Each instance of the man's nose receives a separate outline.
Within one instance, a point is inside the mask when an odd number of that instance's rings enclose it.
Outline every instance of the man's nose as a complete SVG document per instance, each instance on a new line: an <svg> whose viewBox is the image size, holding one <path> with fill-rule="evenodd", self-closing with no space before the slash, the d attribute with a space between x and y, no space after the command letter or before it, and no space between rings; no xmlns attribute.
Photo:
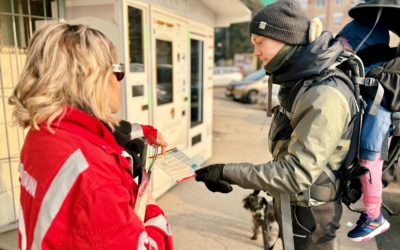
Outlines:
<svg viewBox="0 0 400 250"><path fill-rule="evenodd" d="M257 49L255 47L253 52L255 56L260 56L261 54L260 50Z"/></svg>

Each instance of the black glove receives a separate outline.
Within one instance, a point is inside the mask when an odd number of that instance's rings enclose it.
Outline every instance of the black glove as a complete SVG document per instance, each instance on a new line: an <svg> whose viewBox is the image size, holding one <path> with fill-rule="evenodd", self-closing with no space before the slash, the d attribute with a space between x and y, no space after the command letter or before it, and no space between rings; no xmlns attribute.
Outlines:
<svg viewBox="0 0 400 250"><path fill-rule="evenodd" d="M233 190L232 186L225 180L223 178L223 169L225 165L226 164L213 164L195 171L196 175L195 179L197 180L195 181L203 181L208 189L213 192L229 193Z"/></svg>
<svg viewBox="0 0 400 250"><path fill-rule="evenodd" d="M134 172L134 177L140 176L142 172L142 163L140 158L140 154L142 153L144 145L143 141L139 139L135 139L131 141L130 141L126 144L123 147L126 152L131 156L133 160Z"/></svg>
<svg viewBox="0 0 400 250"><path fill-rule="evenodd" d="M132 130L132 127L130 123L126 121L122 120L121 120L118 126L116 126L113 132L114 137L116 141L120 146L124 147L124 145L130 141L130 134Z"/></svg>
<svg viewBox="0 0 400 250"><path fill-rule="evenodd" d="M123 147L126 152L130 154L133 160L134 172L134 177L140 176L142 173L142 166L140 158L140 154L142 153L144 147L144 143L141 139L137 139L131 140L130 135L132 128L131 124L127 121L121 120L119 124L119 126L115 127L115 129L113 133L115 139L118 144Z"/></svg>

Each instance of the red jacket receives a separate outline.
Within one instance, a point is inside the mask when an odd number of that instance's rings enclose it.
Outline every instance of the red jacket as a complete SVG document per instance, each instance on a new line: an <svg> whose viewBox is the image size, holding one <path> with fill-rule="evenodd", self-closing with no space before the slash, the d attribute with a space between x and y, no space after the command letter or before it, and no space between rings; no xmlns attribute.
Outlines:
<svg viewBox="0 0 400 250"><path fill-rule="evenodd" d="M83 112L73 108L67 108L67 113L61 121L52 123L53 133L48 130L45 123L40 126L40 131L30 130L26 138L21 154L21 163L19 167L21 186L21 211L19 221L19 249L126 249L173 249L170 229L161 209L155 205L148 205L144 225L134 212L134 207L138 188L132 177L132 170L131 163L121 155L122 149L115 141L113 136L105 126L97 119Z"/></svg>

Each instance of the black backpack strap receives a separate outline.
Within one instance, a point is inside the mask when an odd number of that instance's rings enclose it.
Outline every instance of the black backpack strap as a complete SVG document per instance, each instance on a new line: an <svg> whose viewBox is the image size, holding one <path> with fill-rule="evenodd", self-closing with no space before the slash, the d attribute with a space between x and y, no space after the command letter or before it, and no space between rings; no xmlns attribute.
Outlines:
<svg viewBox="0 0 400 250"><path fill-rule="evenodd" d="M382 170L382 175L385 176L385 173L392 169L394 173L390 173L391 177L389 177L394 179L394 177L395 171L394 171L397 166L400 156L400 136L393 136L393 137L390 144L389 151L388 159L385 161ZM385 178L382 179L384 186L386 186L393 180L385 180Z"/></svg>
<svg viewBox="0 0 400 250"><path fill-rule="evenodd" d="M377 87L377 90L369 112L369 114L374 115L376 115L376 113L379 107L380 106L384 96L384 89L382 85L377 79L373 78L367 78L355 76L352 76L352 78L353 82L361 86L370 87Z"/></svg>
<svg viewBox="0 0 400 250"><path fill-rule="evenodd" d="M360 104L364 105L363 101L359 93L359 90L348 76L340 70L335 68L333 69L326 70L322 77L316 78L314 80L302 85L292 103L292 112L294 111L294 107L300 96L309 89L330 78L334 77L343 82L356 97L357 107L351 109L352 115L352 119L348 126L348 131L352 131L350 141L349 151L344 160L342 166L351 166L354 160L358 155L359 151L358 150L359 141L361 125L361 111ZM302 192L302 194L305 200L313 199L319 201L331 201L339 199L341 196L341 186L337 180L342 178L344 170L334 171L325 166L320 177L317 180L310 188ZM327 183L327 181L331 183L330 187L325 185L327 184L319 185L323 183ZM358 93L359 98L353 93ZM286 117L291 118L291 113ZM335 192L331 191L335 190Z"/></svg>
<svg viewBox="0 0 400 250"><path fill-rule="evenodd" d="M365 109L366 105L362 98L360 93L359 86L353 83L351 79L344 72L336 68L332 69L326 70L324 76L314 81L310 80L305 82L300 86L296 85L294 89L289 97L291 101L291 113L284 109L282 112L290 119L291 119L294 107L297 102L299 97L306 91L313 86L315 86L320 82L332 77L336 77L345 83L348 88L355 94L357 100L358 108L349 125L349 127L352 126L352 133L350 146L349 151L344 160L342 165L347 167L351 165L353 161L359 154L359 144L361 129L362 118L362 114L361 109ZM327 176L331 176L333 175L327 172ZM296 95L292 94L292 93L296 93Z"/></svg>
<svg viewBox="0 0 400 250"><path fill-rule="evenodd" d="M400 43L399 43L396 49L396 55L399 56L400 56Z"/></svg>
<svg viewBox="0 0 400 250"><path fill-rule="evenodd" d="M359 153L359 148L362 120L363 111L366 107L366 104L362 98L360 92L359 86L356 82L352 82L350 78L346 74L339 70L336 70L335 73L336 77L337 77L346 83L355 95L356 100L357 98L358 109L351 121L349 126L353 126L353 130L352 135L350 140L350 144L349 151L344 160L342 166L346 168L352 165L355 159L358 159Z"/></svg>
<svg viewBox="0 0 400 250"><path fill-rule="evenodd" d="M400 136L400 112L392 112L391 119L392 125L394 130L393 135L396 136Z"/></svg>
<svg viewBox="0 0 400 250"><path fill-rule="evenodd" d="M292 118L292 108L294 103L296 99L299 95L299 93L304 86L306 81L300 80L299 81L295 83L287 97L287 98L284 99L279 107L275 107L278 111L284 114L290 121Z"/></svg>

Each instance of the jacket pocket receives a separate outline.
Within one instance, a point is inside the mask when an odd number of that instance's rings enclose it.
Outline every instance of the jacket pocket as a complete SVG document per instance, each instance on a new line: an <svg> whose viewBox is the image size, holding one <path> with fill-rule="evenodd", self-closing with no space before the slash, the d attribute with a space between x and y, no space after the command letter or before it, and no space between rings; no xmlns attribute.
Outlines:
<svg viewBox="0 0 400 250"><path fill-rule="evenodd" d="M278 143L278 141L282 141L289 140L293 131L293 130L290 123L290 119L276 107L275 109L274 107L274 117L270 128L268 137L269 139L269 148L271 153L275 151L275 148Z"/></svg>
<svg viewBox="0 0 400 250"><path fill-rule="evenodd" d="M336 179L334 184L332 181L325 172L322 172L318 179L312 184L309 190L310 192L310 198L322 202L326 202L338 200L341 189L340 191L340 182L339 178L337 178ZM338 174L334 171L332 171L332 174L334 174L336 178Z"/></svg>

